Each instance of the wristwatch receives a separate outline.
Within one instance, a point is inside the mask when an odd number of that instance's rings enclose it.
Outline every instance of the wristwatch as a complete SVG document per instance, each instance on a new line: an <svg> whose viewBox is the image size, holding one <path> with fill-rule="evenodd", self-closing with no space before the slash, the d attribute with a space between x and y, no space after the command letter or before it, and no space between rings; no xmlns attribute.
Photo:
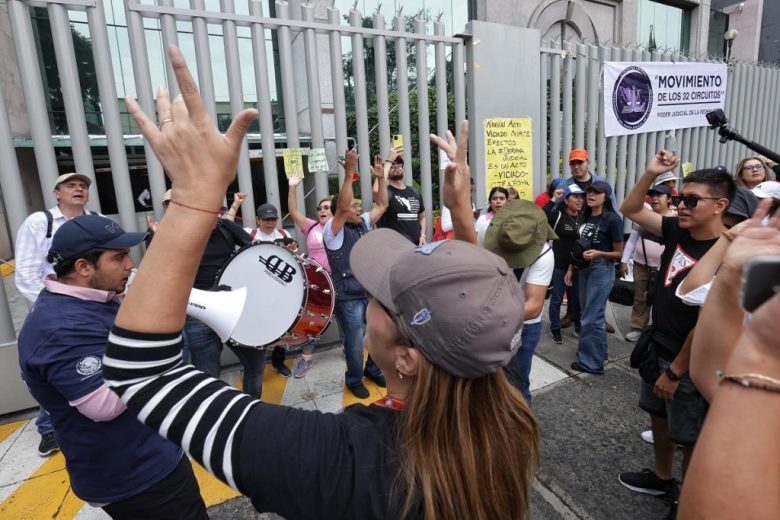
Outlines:
<svg viewBox="0 0 780 520"><path fill-rule="evenodd" d="M673 382L676 382L680 380L680 376L673 371L670 367L667 367L664 372L668 379Z"/></svg>

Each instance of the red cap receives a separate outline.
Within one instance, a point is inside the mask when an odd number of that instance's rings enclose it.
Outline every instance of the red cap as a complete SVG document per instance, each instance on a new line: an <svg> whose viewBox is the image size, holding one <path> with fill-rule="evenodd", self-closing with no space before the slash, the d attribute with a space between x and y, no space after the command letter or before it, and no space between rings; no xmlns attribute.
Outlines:
<svg viewBox="0 0 780 520"><path fill-rule="evenodd" d="M588 152L584 149L574 149L569 153L568 162L575 161L585 161L589 160L589 156Z"/></svg>

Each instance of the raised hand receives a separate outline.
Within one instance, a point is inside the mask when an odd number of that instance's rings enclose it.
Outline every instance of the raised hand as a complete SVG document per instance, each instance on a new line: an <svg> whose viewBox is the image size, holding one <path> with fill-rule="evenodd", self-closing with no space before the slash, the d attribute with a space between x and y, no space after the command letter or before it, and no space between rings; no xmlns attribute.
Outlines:
<svg viewBox="0 0 780 520"><path fill-rule="evenodd" d="M241 205L246 200L247 196L247 194L243 192L236 192L234 195L232 206L237 207Z"/></svg>
<svg viewBox="0 0 780 520"><path fill-rule="evenodd" d="M375 177L382 179L386 178L385 162L381 155L376 154L374 159L373 172Z"/></svg>
<svg viewBox="0 0 780 520"><path fill-rule="evenodd" d="M647 166L646 171L656 176L658 176L674 169L679 163L679 159L671 152L662 148L654 157Z"/></svg>
<svg viewBox="0 0 780 520"><path fill-rule="evenodd" d="M354 148L347 151L345 155L345 161L342 165L347 173L355 173L357 170L357 166L359 157L356 149Z"/></svg>
<svg viewBox="0 0 780 520"><path fill-rule="evenodd" d="M448 155L451 161L446 167L443 194L444 204L452 211L458 208L468 207L471 212L470 169L467 161L468 139L468 121L464 121L461 126L461 132L458 140L455 139L451 132L447 131L447 142L432 133L429 139Z"/></svg>
<svg viewBox="0 0 780 520"><path fill-rule="evenodd" d="M288 180L288 184L290 188L295 188L301 183L303 179L303 175L299 173L294 173Z"/></svg>
<svg viewBox="0 0 780 520"><path fill-rule="evenodd" d="M240 146L249 126L257 115L257 111L253 109L244 110L235 117L226 133L222 135L207 114L194 81L179 49L172 46L167 51L181 92L172 102L166 88L159 88L157 98L157 109L160 122L159 127L145 114L135 99L125 98L128 110L166 170L173 183L173 200L216 209L230 182L235 178Z"/></svg>

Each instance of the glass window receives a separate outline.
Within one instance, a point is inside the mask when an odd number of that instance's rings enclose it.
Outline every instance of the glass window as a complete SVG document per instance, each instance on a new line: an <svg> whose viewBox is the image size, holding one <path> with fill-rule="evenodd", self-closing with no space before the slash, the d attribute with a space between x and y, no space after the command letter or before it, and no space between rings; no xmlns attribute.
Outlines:
<svg viewBox="0 0 780 520"><path fill-rule="evenodd" d="M728 29L729 15L718 11L712 10L710 14L710 19L707 51L709 55L720 57L726 57L726 41L723 36Z"/></svg>
<svg viewBox="0 0 780 520"><path fill-rule="evenodd" d="M689 50L690 38L690 10L670 5L654 0L639 0L638 42L650 50L661 49L686 52Z"/></svg>

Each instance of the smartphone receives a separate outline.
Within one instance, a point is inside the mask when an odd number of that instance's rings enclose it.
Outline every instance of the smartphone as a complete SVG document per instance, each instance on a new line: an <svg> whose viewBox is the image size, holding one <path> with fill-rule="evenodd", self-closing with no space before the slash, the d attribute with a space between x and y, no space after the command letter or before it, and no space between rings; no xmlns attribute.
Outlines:
<svg viewBox="0 0 780 520"><path fill-rule="evenodd" d="M392 137L392 145L394 149L398 150L402 148L403 148L403 135L401 134L394 134Z"/></svg>
<svg viewBox="0 0 780 520"><path fill-rule="evenodd" d="M747 312L753 312L780 290L780 255L758 255L751 258L744 267L743 271L740 301L741 307Z"/></svg>

